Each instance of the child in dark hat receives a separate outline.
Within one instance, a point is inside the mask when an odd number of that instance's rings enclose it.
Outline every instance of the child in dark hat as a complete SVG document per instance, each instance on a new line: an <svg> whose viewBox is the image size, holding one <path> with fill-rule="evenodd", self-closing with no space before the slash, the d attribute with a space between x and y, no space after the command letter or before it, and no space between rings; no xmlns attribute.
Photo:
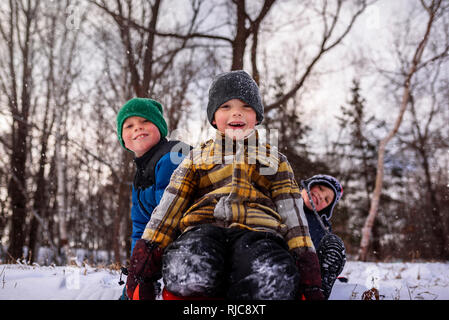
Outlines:
<svg viewBox="0 0 449 320"><path fill-rule="evenodd" d="M312 177L301 182L302 190L301 192L304 202L303 208L308 222L310 233L319 258L322 277L322 287L325 298L328 299L331 293L332 288L338 276L342 271L346 261L345 249L343 241L337 236L331 233L331 227L330 220L332 216L334 208L343 195L343 189L339 181L332 176L320 174Z"/></svg>
<svg viewBox="0 0 449 320"><path fill-rule="evenodd" d="M133 98L125 103L117 114L117 131L118 139L122 147L134 154L134 162L137 168L132 186L132 197L131 218L132 222L131 249L132 253L136 241L140 239L154 209L158 204L174 170L179 164L184 156L182 152L190 151L189 147L178 141L170 141L166 140L167 130L167 125L163 115L163 109L161 104L155 100L143 98Z"/></svg>
<svg viewBox="0 0 449 320"><path fill-rule="evenodd" d="M183 297L218 297L232 299L273 299L277 300L303 298L314 300L323 299L319 262L309 233L306 219L302 207L302 198L291 167L285 156L267 143L262 143L255 128L263 119L263 107L258 87L249 74L241 70L219 74L211 85L207 110L208 121L217 129L216 136L191 152L174 172L160 203L154 212L141 239L137 241L130 263L127 285L129 295L138 298L142 297L134 294L141 285L162 277L165 285L164 292Z"/></svg>

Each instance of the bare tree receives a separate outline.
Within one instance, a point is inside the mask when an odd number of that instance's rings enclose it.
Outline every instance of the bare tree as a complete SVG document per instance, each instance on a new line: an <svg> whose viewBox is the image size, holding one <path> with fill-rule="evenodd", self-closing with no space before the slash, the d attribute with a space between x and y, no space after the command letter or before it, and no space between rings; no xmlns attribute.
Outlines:
<svg viewBox="0 0 449 320"><path fill-rule="evenodd" d="M192 1L190 7L192 14L183 27L174 26L173 33L164 34L158 30L158 20L161 14L163 0L156 0L148 2L124 1L117 0L113 3L105 1L89 1L98 11L106 14L106 22L109 28L102 30L103 25L96 25L101 41L100 46L104 46L105 67L104 72L107 77L107 86L113 94L108 107L113 107L112 114L114 118L119 107L125 101L133 96L148 97L161 101L164 106L164 114L171 130L177 128L191 106L187 98L191 85L203 66L196 63L197 55L195 44L188 44L189 38L180 36L181 32L192 33L196 25L202 1ZM117 186L116 190L117 194L113 229L114 235L114 247L115 261L120 263L120 239L121 225L125 215L129 218L130 196L130 185L132 181L132 153L121 150L120 166L115 172ZM106 98L106 88L98 88L99 95ZM121 45L119 50L114 50L111 54L111 47L117 47L117 41ZM111 34L112 25L118 33ZM119 146L115 140L114 146Z"/></svg>
<svg viewBox="0 0 449 320"><path fill-rule="evenodd" d="M235 6L234 17L234 25L231 26L233 36L219 34L215 34L198 31L199 27L195 24L196 18L199 13L202 1L199 1L195 8L192 22L186 32L163 32L159 31L152 25L146 26L133 20L129 17L122 16L119 20L124 21L129 25L136 28L161 37L175 38L184 40L205 39L213 41L220 41L230 45L232 52L231 61L231 70L244 69L244 57L247 51L248 40L252 37L252 44L250 52L250 59L254 78L258 84L260 80L259 69L257 65L258 47L258 39L262 23L275 3L275 0L265 0L258 11L253 17L249 11L245 0L227 0L226 4ZM356 9L345 26L341 27L344 14L343 5L344 1L338 0L334 6L330 6L327 0L323 0L317 14L321 20L323 30L317 51L310 61L305 66L304 71L299 78L287 92L265 107L266 112L279 107L294 96L303 87L316 65L322 58L323 56L341 43L349 33L357 20L371 3L374 3L376 0L369 2L365 0L359 1L356 5ZM96 4L100 6L116 17L119 16L103 5ZM210 28L213 29L218 28L218 26Z"/></svg>
<svg viewBox="0 0 449 320"><path fill-rule="evenodd" d="M244 58L249 38L253 35L252 54L252 60L253 72L258 83L256 59L257 47L257 39L261 23L267 15L275 2L275 0L265 0L255 17L251 17L247 7L246 0L228 0L227 5L235 5L235 22L233 36L214 34L198 31L197 20L203 1L192 1L192 5L193 13L189 27L185 28L187 31L173 32L164 32L156 30L156 23L151 23L148 25L143 25L133 20L129 17L122 16L118 19L125 22L129 25L155 36L180 39L186 43L188 40L201 39L206 39L214 41L221 41L230 45L232 50L231 70L243 69L244 63ZM114 13L103 4L99 4L95 2L95 4L101 7L117 18L120 14ZM156 1L154 7L158 9L160 5L161 1Z"/></svg>
<svg viewBox="0 0 449 320"><path fill-rule="evenodd" d="M402 86L403 93L398 115L394 123L393 127L385 137L379 142L378 153L377 166L375 187L372 195L369 213L362 230L362 238L358 255L358 259L363 261L367 260L369 242L370 244L371 231L378 211L380 195L381 195L384 175L384 158L387 144L396 134L401 124L405 112L410 100L410 95L411 81L418 70L428 63L446 55L448 51L447 47L440 53L423 62L421 60L425 49L433 26L435 22L441 13L442 1L438 0L434 0L427 4L421 0L422 7L426 11L428 16L425 32L415 50L408 69L404 75L404 80Z"/></svg>
<svg viewBox="0 0 449 320"><path fill-rule="evenodd" d="M444 119L443 109L448 107L443 94L443 88L439 88L439 84L441 74L444 64L448 60L439 59L422 77L430 80L428 81L423 81L415 85L410 95L410 106L409 113L411 117L409 126L397 137L406 150L412 150L416 155L418 162L422 166L423 183L417 182L425 193L420 202L425 214L419 213L423 222L416 233L420 233L424 234L427 241L419 241L426 243L432 242L431 248L426 249L428 255L432 257L439 257L444 259L449 256L449 246L447 232L447 228L438 192L438 184L433 181L437 180L432 171L432 162L438 162L439 154L443 151L448 149L447 134L444 129L447 123ZM430 97L430 99L423 98Z"/></svg>
<svg viewBox="0 0 449 320"><path fill-rule="evenodd" d="M251 49L252 57L253 76L257 83L259 82L259 74L256 62L257 60L256 55L257 51L258 35L261 23L268 13L276 0L265 0L263 3L259 12L254 19L251 17L247 10L245 0L232 0L236 7L236 14L235 37L230 40L232 44L232 61L231 70L236 70L243 69L244 55L245 55L248 38L252 35L253 37L253 44Z"/></svg>
<svg viewBox="0 0 449 320"><path fill-rule="evenodd" d="M25 219L27 214L26 207L26 180L27 176L26 169L29 131L28 120L33 100L33 75L36 33L35 35L39 4L39 0L17 1L10 0L6 7L6 11L2 10L2 16L0 26L0 34L7 47L7 64L1 74L1 89L7 97L9 111L12 117L11 138L10 169L11 176L8 185L8 193L11 202L12 220L10 239L9 254L16 259L22 257L22 248L25 243Z"/></svg>
<svg viewBox="0 0 449 320"><path fill-rule="evenodd" d="M323 58L323 56L342 43L342 42L349 33L358 19L369 5L367 1L363 0L357 2L357 8L341 31L337 27L343 19L344 13L342 9L344 1L340 0L336 1L333 11L332 11L327 0L321 2L321 7L319 10L319 16L321 20L323 29L320 40L318 44L318 49L309 62L304 65L304 70L302 73L292 86L281 96L274 101L266 105L265 112L268 112L273 109L277 108L296 95L300 89L304 87L304 85L319 61Z"/></svg>
<svg viewBox="0 0 449 320"><path fill-rule="evenodd" d="M40 38L41 43L48 44L48 66L46 78L45 97L43 117L40 123L42 124L41 130L41 134L39 142L40 147L39 158L38 171L35 178L36 187L33 198L33 209L36 214L31 217L28 246L32 251L36 253L40 235L42 230L48 237L47 226L48 219L43 219L46 217L49 198L47 181L45 173L45 169L48 162L47 152L49 151L49 140L54 121L54 113L52 113L50 107L52 95L52 91L54 80L54 58L55 44L54 42L56 30L56 15L52 15L48 20L51 28L43 30L48 31L48 37L43 36L41 29ZM34 260L35 256L34 254L30 260ZM53 240L47 238L46 241Z"/></svg>
<svg viewBox="0 0 449 320"><path fill-rule="evenodd" d="M158 55L155 46L156 38L159 34L156 29L162 0L156 0L149 4L149 9L143 2L136 5L131 1L127 0L124 4L119 0L115 1L115 8L110 7L105 1L90 1L95 5L112 18L119 30L123 51L126 55L127 65L127 70L129 73L132 87L135 95L139 97L148 97L153 95L154 87L158 80L165 75L166 71L173 62L175 57L179 53L186 47L187 39L182 39L178 46L174 48L170 48ZM146 24L142 26L134 21L136 12L140 12L141 24L145 24L146 16L149 15L150 17ZM192 27L195 21L195 16L192 20ZM136 29L146 31L138 33Z"/></svg>

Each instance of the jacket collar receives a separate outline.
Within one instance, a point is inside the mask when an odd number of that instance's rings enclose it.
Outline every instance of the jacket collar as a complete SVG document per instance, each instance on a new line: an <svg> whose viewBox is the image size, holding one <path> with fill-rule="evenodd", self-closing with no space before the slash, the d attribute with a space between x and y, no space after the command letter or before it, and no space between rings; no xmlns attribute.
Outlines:
<svg viewBox="0 0 449 320"><path fill-rule="evenodd" d="M140 157L136 157L135 156L134 161L138 170L141 169L145 169L146 165L156 152L159 147L168 142L168 140L164 137L162 138L161 138L159 142L149 150L146 153Z"/></svg>
<svg viewBox="0 0 449 320"><path fill-rule="evenodd" d="M255 164L257 160L261 165L274 168L277 170L279 163L279 156L277 148L273 147L267 143L267 144L260 145L260 139L259 132L255 130L243 139L239 140L234 140L217 130L216 135L211 148L209 156L212 157L214 163L223 163L228 164L236 161L241 163L243 162L251 164Z"/></svg>

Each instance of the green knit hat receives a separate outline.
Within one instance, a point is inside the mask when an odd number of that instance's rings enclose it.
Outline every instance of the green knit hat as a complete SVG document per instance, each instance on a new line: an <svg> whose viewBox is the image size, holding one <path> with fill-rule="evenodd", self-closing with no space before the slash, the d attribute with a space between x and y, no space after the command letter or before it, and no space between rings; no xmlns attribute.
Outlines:
<svg viewBox="0 0 449 320"><path fill-rule="evenodd" d="M167 125L165 120L163 116L163 110L162 105L158 102L154 100L146 98L133 98L126 102L123 106L119 111L117 115L117 132L119 141L123 148L130 150L125 147L124 142L122 136L122 128L124 121L128 118L133 116L137 116L142 117L150 121L160 130L161 139L167 135Z"/></svg>

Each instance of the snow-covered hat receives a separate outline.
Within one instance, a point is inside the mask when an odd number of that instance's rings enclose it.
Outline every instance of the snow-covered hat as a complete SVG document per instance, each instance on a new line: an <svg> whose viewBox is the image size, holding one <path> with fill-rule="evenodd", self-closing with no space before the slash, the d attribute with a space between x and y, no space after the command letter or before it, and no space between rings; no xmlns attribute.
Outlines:
<svg viewBox="0 0 449 320"><path fill-rule="evenodd" d="M327 221L331 218L334 208L339 200L340 200L343 194L343 188L339 181L335 178L329 175L318 174L320 175L315 175L301 182L302 186L310 193L310 188L314 185L325 185L333 190L335 196L331 204L330 204L319 212L320 216L324 217ZM312 203L313 201L311 198L310 200Z"/></svg>
<svg viewBox="0 0 449 320"><path fill-rule="evenodd" d="M209 89L209 99L207 109L207 113L208 119L212 126L216 128L216 126L212 123L214 119L214 115L218 108L224 103L232 99L239 99L253 108L256 113L257 124L259 124L263 121L264 115L264 107L261 98L258 86L252 77L248 73L243 70L237 70L233 71L222 73L215 77Z"/></svg>

